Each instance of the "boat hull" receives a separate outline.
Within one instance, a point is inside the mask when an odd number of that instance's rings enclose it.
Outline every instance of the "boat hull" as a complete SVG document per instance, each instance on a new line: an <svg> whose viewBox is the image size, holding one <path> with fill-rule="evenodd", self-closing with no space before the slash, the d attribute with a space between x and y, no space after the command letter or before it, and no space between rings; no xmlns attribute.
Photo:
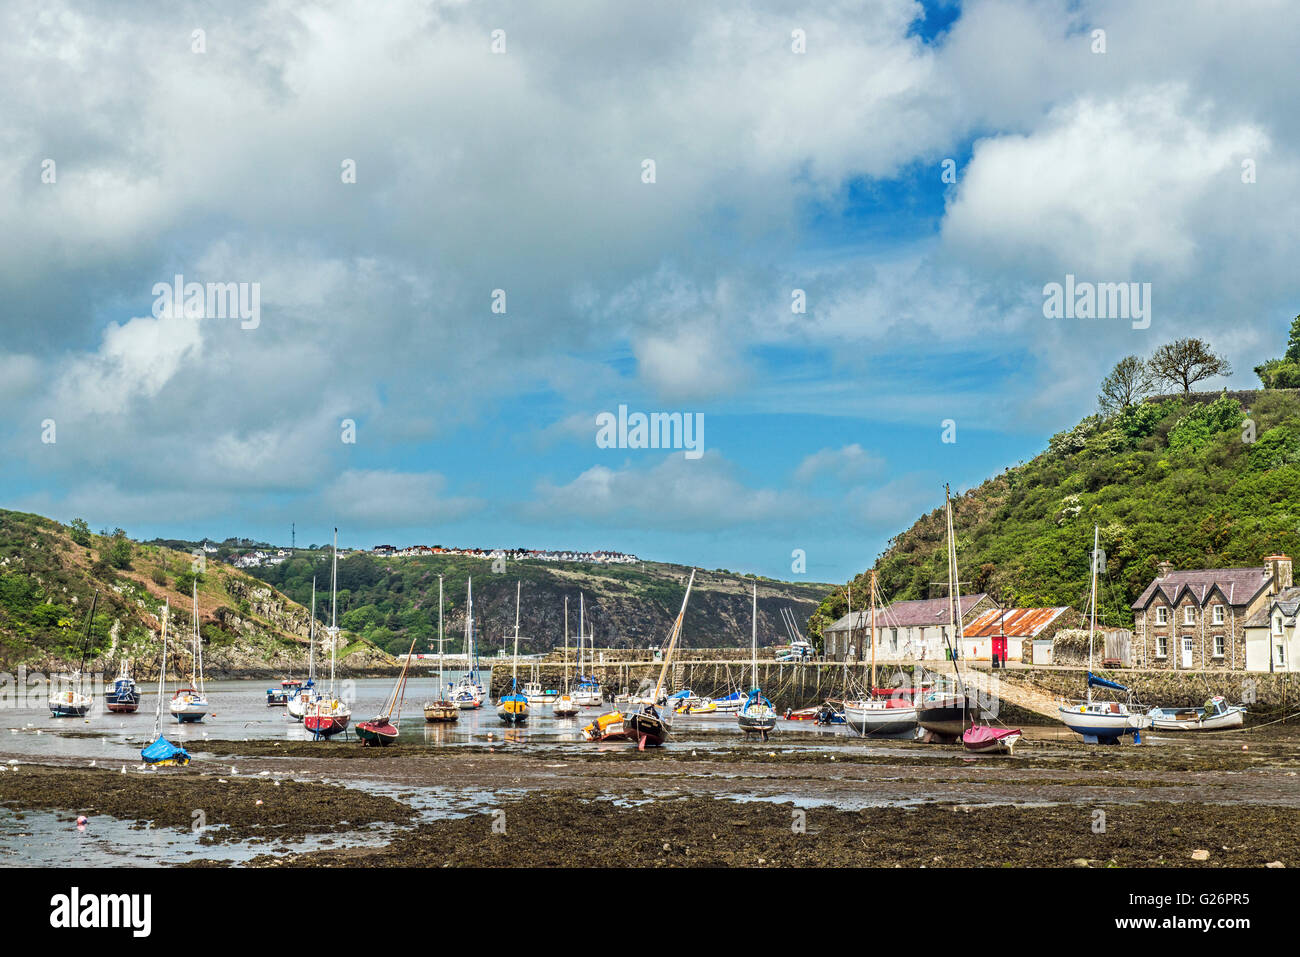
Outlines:
<svg viewBox="0 0 1300 957"><path fill-rule="evenodd" d="M1140 731L1151 727L1151 719L1146 715L1133 714L1123 710L1111 712L1102 712L1083 710L1077 707L1064 707L1059 708L1059 716L1066 727L1090 742L1115 743L1122 737L1129 735L1137 736Z"/></svg>
<svg viewBox="0 0 1300 957"><path fill-rule="evenodd" d="M1014 748L1024 735L1019 729L995 729L982 726L973 726L962 735L962 742L967 751L974 753L1002 753L1010 755L1014 753Z"/></svg>
<svg viewBox="0 0 1300 957"><path fill-rule="evenodd" d="M140 698L138 694L123 698L122 696L110 697L106 697L105 703L108 710L114 713L133 713L137 711L139 706Z"/></svg>
<svg viewBox="0 0 1300 957"><path fill-rule="evenodd" d="M340 715L331 715L323 714L319 715L309 714L303 718L304 725L308 731L319 737L329 737L344 732L350 723L350 716Z"/></svg>
<svg viewBox="0 0 1300 957"><path fill-rule="evenodd" d="M508 724L522 724L526 722L528 717L528 701L521 695L505 697L499 702L497 715L501 721Z"/></svg>
<svg viewBox="0 0 1300 957"><path fill-rule="evenodd" d="M918 724L918 709L911 707L892 708L888 707L873 707L845 702L843 714L845 722L851 730L862 736L903 738L916 736Z"/></svg>
<svg viewBox="0 0 1300 957"><path fill-rule="evenodd" d="M53 717L83 717L90 709L90 704L74 703L53 703L49 706Z"/></svg>
<svg viewBox="0 0 1300 957"><path fill-rule="evenodd" d="M575 716L579 713L580 709L576 702L571 695L560 695L552 705L552 713L557 717L571 717Z"/></svg>
<svg viewBox="0 0 1300 957"><path fill-rule="evenodd" d="M926 731L943 738L954 739L959 738L967 729L971 727L980 714L978 705L968 699L964 703L960 696L949 696L932 703L924 703L916 709L917 725Z"/></svg>
<svg viewBox="0 0 1300 957"><path fill-rule="evenodd" d="M169 712L181 723L195 723L200 722L206 717L209 707L207 699L192 691L187 692L181 692L174 696L169 704Z"/></svg>
<svg viewBox="0 0 1300 957"><path fill-rule="evenodd" d="M398 739L398 729L386 719L379 718L369 721L357 722L354 730L364 745L387 746Z"/></svg>
<svg viewBox="0 0 1300 957"><path fill-rule="evenodd" d="M775 730L776 722L775 715L753 715L742 712L737 715L737 722L740 730L746 734L758 734L765 740Z"/></svg>
<svg viewBox="0 0 1300 957"><path fill-rule="evenodd" d="M1205 717L1203 709L1152 709L1147 715L1151 720L1152 730L1171 731L1207 731L1231 729L1243 726L1245 708L1230 708L1225 712ZM1178 717L1186 714L1190 711L1193 717Z"/></svg>
<svg viewBox="0 0 1300 957"><path fill-rule="evenodd" d="M457 721L459 717L459 710L454 703L446 701L426 702L423 707L424 719L430 723L448 723Z"/></svg>
<svg viewBox="0 0 1300 957"><path fill-rule="evenodd" d="M616 711L599 716L581 730L587 741L597 742L621 740L627 740L630 736L623 713Z"/></svg>
<svg viewBox="0 0 1300 957"><path fill-rule="evenodd" d="M665 716L669 713L666 708L662 713L646 710L633 712L625 716L625 725L630 738L636 740L639 750L649 746L662 746L670 735L671 725Z"/></svg>

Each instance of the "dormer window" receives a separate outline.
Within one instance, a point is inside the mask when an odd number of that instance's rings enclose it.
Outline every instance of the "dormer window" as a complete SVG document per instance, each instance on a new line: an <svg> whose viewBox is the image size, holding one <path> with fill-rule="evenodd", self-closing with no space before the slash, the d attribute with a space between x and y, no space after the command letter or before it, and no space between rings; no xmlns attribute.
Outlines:
<svg viewBox="0 0 1300 957"><path fill-rule="evenodd" d="M1168 622L1168 608L1165 606L1158 606L1156 609L1156 625L1166 625Z"/></svg>
<svg viewBox="0 0 1300 957"><path fill-rule="evenodd" d="M1216 605L1213 607L1212 618L1213 624L1217 625L1221 625L1225 623L1225 606L1221 605Z"/></svg>
<svg viewBox="0 0 1300 957"><path fill-rule="evenodd" d="M1194 606L1189 605L1183 607L1183 619L1184 625L1195 625L1196 613Z"/></svg>
<svg viewBox="0 0 1300 957"><path fill-rule="evenodd" d="M1279 614L1274 616L1273 621L1273 634L1278 635L1283 634L1282 621L1282 616Z"/></svg>

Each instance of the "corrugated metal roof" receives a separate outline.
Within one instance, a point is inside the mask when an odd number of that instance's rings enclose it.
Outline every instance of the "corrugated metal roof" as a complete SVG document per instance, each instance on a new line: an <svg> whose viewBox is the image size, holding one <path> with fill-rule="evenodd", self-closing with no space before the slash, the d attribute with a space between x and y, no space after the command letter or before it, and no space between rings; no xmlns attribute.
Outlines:
<svg viewBox="0 0 1300 957"><path fill-rule="evenodd" d="M1068 610L1069 606L1060 607L992 609L983 613L963 629L965 637L970 638L990 637L1004 634L1009 636L1031 638L1039 634L1046 627Z"/></svg>

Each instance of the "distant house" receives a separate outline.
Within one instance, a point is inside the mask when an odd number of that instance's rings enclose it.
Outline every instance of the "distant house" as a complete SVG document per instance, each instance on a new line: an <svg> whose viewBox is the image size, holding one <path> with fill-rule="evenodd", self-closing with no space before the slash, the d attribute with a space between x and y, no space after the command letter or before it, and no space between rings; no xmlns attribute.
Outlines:
<svg viewBox="0 0 1300 957"><path fill-rule="evenodd" d="M1025 643L1038 639L1047 639L1059 628L1077 620L1078 614L1068 606L1037 608L990 608L968 623L964 622L963 643L965 658L975 661L991 661L993 654L997 653L1000 661L1023 661Z"/></svg>
<svg viewBox="0 0 1300 957"><path fill-rule="evenodd" d="M950 634L950 606L948 597L931 599L899 601L876 611L876 655L879 660L943 660L946 656L946 648L955 641L955 632ZM844 616L823 630L824 653L828 660L860 660L869 653L870 610L866 609ZM993 601L985 592L960 597L963 627L993 608Z"/></svg>
<svg viewBox="0 0 1300 957"><path fill-rule="evenodd" d="M1261 651L1248 661L1247 634L1248 623L1261 622L1260 613L1273 607L1273 600L1292 587L1292 561L1285 555L1266 556L1263 566L1240 568L1175 570L1169 562L1160 563L1158 575L1133 604L1135 631L1133 654L1135 667L1178 670L1207 669L1268 670ZM1257 640L1259 649L1266 650L1269 643Z"/></svg>
<svg viewBox="0 0 1300 957"><path fill-rule="evenodd" d="M1300 607L1300 587L1290 586L1269 597L1265 605L1247 620L1245 626L1246 670L1253 672L1300 672L1300 628L1296 628Z"/></svg>

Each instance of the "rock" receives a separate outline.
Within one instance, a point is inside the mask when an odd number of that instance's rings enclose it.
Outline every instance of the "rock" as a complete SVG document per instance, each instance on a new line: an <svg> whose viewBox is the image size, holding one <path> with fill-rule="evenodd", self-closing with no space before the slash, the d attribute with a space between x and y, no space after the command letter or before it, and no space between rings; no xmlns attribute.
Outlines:
<svg viewBox="0 0 1300 957"><path fill-rule="evenodd" d="M1280 861L1274 861L1270 862L1267 862L1264 866L1271 869L1278 868L1284 868L1285 864Z"/></svg>
<svg viewBox="0 0 1300 957"><path fill-rule="evenodd" d="M1072 861L1072 865L1079 867L1088 867L1090 862L1089 859L1083 858L1077 858Z"/></svg>
<svg viewBox="0 0 1300 957"><path fill-rule="evenodd" d="M1208 860L1210 856L1210 851L1203 849L1196 849L1192 851L1191 858L1195 861L1204 861Z"/></svg>

